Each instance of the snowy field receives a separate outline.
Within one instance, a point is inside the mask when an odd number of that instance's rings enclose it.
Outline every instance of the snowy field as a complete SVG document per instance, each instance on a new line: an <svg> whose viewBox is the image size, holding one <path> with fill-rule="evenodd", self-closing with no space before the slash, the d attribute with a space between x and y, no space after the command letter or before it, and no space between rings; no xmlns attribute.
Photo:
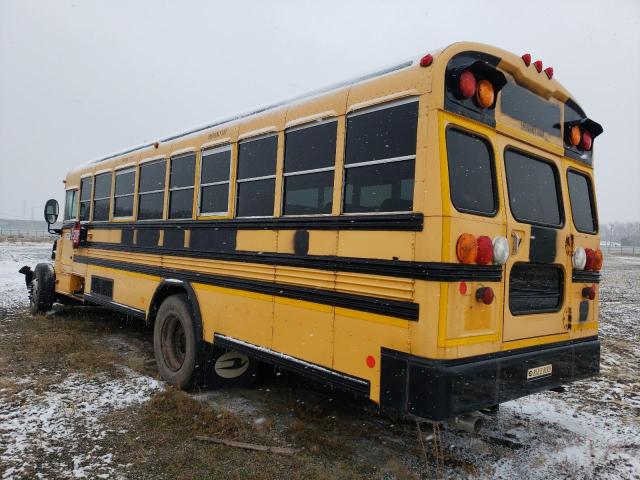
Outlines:
<svg viewBox="0 0 640 480"><path fill-rule="evenodd" d="M640 306L640 257L606 257L601 287L601 306L602 374L599 378L570 385L564 393L547 392L504 404L495 418L490 418L479 436L456 432L445 426L441 436L445 460L440 475L445 478L470 478L491 479L529 478L640 479L640 352L638 331ZM163 388L161 382L128 368L124 362L115 374L87 374L67 366L51 367L44 385L41 380L42 372L24 373L15 378L3 378L0 384L0 470L3 479L18 478L138 478L127 473L132 466L121 462L117 447L119 435L136 435L136 432L114 431L107 418L116 411L125 412L145 403ZM384 474L381 478L433 478L433 463L424 463L416 448L415 427L398 425L367 407L345 399L344 406L326 419L317 417L317 431L328 429L348 443L354 463L380 463L382 457L397 457L404 466L401 474ZM286 435L291 415L288 402L292 397L296 403L322 404L343 398L336 394L331 400L325 392L307 391L295 381L283 387L276 382L260 388L210 392L196 395L217 409L224 409L253 425L273 423L274 438ZM40 244L0 244L0 341L9 342L15 333L11 325L26 316L27 298L22 276L16 273L20 267L48 260L51 246ZM12 360L0 353L0 376L11 370ZM123 348L119 339L95 337L109 348ZM350 438L348 428L357 423L368 433ZM128 349L150 349L149 338L138 344L132 342ZM313 427L314 417L305 417L305 428Z"/></svg>

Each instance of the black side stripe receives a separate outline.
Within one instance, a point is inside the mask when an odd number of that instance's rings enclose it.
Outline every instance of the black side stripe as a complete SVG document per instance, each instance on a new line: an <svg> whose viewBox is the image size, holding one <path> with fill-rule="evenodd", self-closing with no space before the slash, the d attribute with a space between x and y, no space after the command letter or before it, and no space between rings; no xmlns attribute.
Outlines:
<svg viewBox="0 0 640 480"><path fill-rule="evenodd" d="M341 372L300 360L284 354L248 344L223 335L214 334L214 345L231 350L235 350L243 352L250 356L271 364L276 365L291 371L357 394L368 396L370 392L370 381L348 375Z"/></svg>
<svg viewBox="0 0 640 480"><path fill-rule="evenodd" d="M82 294L81 297L86 301L98 305L106 307L123 314L142 319L146 318L145 312L141 310L114 302L110 298L97 294L94 293L90 294Z"/></svg>
<svg viewBox="0 0 640 480"><path fill-rule="evenodd" d="M502 280L502 265L470 265L440 262L419 262L360 258L354 257L320 256L276 253L203 251L199 250L136 246L108 243L88 242L85 246L92 248L117 251L142 253L215 260L232 261L304 268L344 272L348 272L406 278L411 278L419 280L452 282L463 281L478 281L497 282Z"/></svg>
<svg viewBox="0 0 640 480"><path fill-rule="evenodd" d="M572 282L577 283L600 283L600 272L579 270L574 270L572 276Z"/></svg>
<svg viewBox="0 0 640 480"><path fill-rule="evenodd" d="M108 260L86 256L76 255L74 261L85 264L94 265L157 276L163 278L172 278L189 282L205 284L300 300L363 311L414 321L418 321L419 307L418 303L343 293L328 290L288 285L274 282L270 282L216 275L211 275L202 273L142 265L133 263Z"/></svg>
<svg viewBox="0 0 640 480"><path fill-rule="evenodd" d="M296 229L321 230L370 230L393 231L422 231L424 222L423 213L402 213L398 214L348 215L306 218L286 217L255 219L195 220L170 221L172 220L129 222L84 222L83 226L95 229L110 229L133 228L139 229L162 228L168 228L195 229L199 228L238 229L272 230L283 229L287 230ZM70 228L75 223L66 221L62 228Z"/></svg>

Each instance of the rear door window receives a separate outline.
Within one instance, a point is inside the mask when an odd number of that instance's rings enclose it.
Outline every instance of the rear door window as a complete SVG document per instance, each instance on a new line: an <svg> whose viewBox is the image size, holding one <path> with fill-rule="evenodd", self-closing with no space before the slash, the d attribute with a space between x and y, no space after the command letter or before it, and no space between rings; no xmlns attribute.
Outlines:
<svg viewBox="0 0 640 480"><path fill-rule="evenodd" d="M491 146L485 139L472 133L453 128L449 128L446 133L447 152L451 201L458 211L488 216L494 216L497 211L498 201L495 186L495 180L493 155Z"/></svg>
<svg viewBox="0 0 640 480"><path fill-rule="evenodd" d="M596 233L597 229L597 221L595 213L595 209L591 179L586 175L575 171L569 170L567 174L568 185L572 215L575 228L582 233Z"/></svg>
<svg viewBox="0 0 640 480"><path fill-rule="evenodd" d="M515 219L524 223L555 227L560 227L563 222L563 215L557 170L554 165L546 161L512 149L507 149L504 156L505 162L508 192L511 211Z"/></svg>

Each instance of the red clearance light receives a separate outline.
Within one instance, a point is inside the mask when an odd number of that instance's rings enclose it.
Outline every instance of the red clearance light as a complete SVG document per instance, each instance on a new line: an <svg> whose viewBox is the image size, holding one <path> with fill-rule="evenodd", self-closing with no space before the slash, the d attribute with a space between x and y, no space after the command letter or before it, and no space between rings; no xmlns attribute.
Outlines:
<svg viewBox="0 0 640 480"><path fill-rule="evenodd" d="M465 70L460 76L459 83L458 87L461 95L465 98L469 98L476 93L476 79L473 73L469 70Z"/></svg>
<svg viewBox="0 0 640 480"><path fill-rule="evenodd" d="M543 64L541 60L536 60L533 64L535 67L538 73L542 72L543 66Z"/></svg>
<svg viewBox="0 0 640 480"><path fill-rule="evenodd" d="M427 67L431 65L433 61L433 58L431 54L426 54L428 55L423 56L420 61L420 66L425 67Z"/></svg>
<svg viewBox="0 0 640 480"><path fill-rule="evenodd" d="M595 288L596 287L593 286L589 287L584 287L582 290L582 294L583 298L591 300L594 300L596 293Z"/></svg>
<svg viewBox="0 0 640 480"><path fill-rule="evenodd" d="M494 299L494 293L491 287L480 287L476 292L476 300L485 304L488 305L492 303Z"/></svg>
<svg viewBox="0 0 640 480"><path fill-rule="evenodd" d="M544 71L548 78L550 79L554 76L553 75L554 72L552 67L547 67Z"/></svg>
<svg viewBox="0 0 640 480"><path fill-rule="evenodd" d="M477 238L477 248L476 263L483 265L491 264L493 260L493 247L492 240L487 236L481 236Z"/></svg>
<svg viewBox="0 0 640 480"><path fill-rule="evenodd" d="M593 141L591 132L587 131L589 130L585 130L582 132L581 141L581 148L582 150L587 151L591 150L592 146L592 141Z"/></svg>
<svg viewBox="0 0 640 480"><path fill-rule="evenodd" d="M527 67L530 66L531 62L531 54L527 53L525 53L521 57Z"/></svg>

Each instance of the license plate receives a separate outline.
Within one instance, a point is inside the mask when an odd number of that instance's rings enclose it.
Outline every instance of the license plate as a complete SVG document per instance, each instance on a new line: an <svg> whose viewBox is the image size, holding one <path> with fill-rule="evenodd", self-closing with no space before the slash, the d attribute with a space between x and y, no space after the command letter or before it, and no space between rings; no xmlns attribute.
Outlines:
<svg viewBox="0 0 640 480"><path fill-rule="evenodd" d="M528 369L527 374L527 380L531 380L539 377L548 376L552 374L552 364L549 364L538 367Z"/></svg>

